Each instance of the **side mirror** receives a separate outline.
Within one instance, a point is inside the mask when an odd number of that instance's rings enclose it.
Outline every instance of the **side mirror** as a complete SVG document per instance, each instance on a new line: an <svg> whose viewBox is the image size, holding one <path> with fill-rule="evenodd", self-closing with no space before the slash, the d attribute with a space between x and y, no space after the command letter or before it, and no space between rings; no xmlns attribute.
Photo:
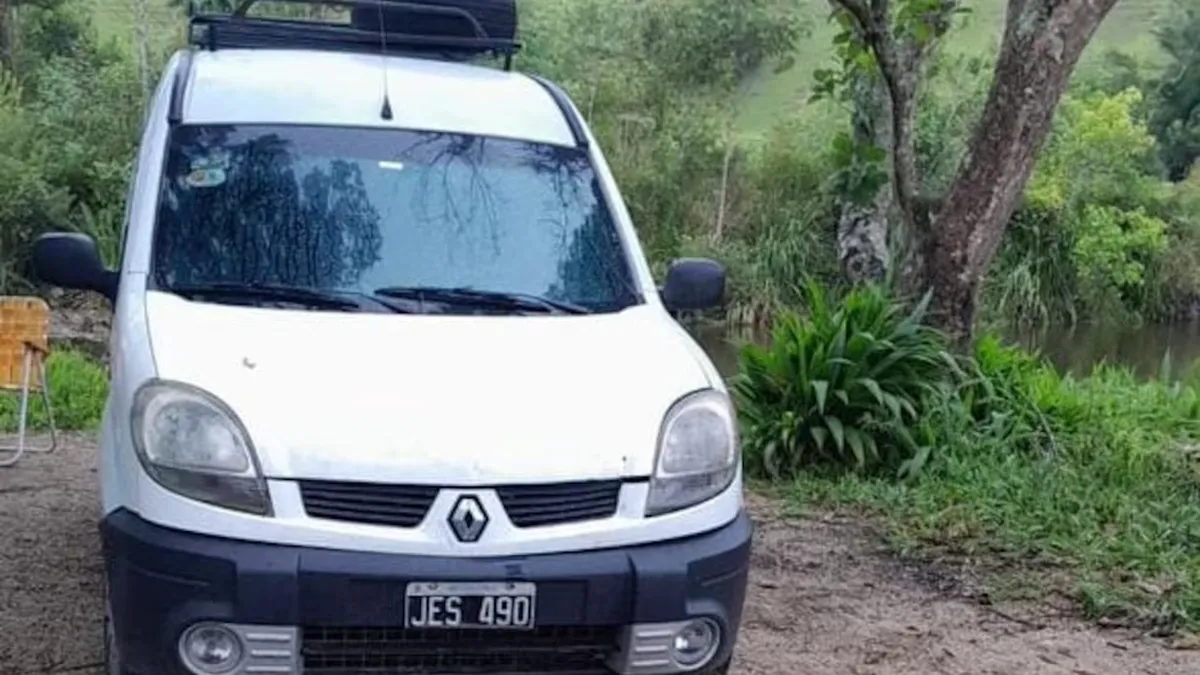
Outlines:
<svg viewBox="0 0 1200 675"><path fill-rule="evenodd" d="M673 262L668 271L666 281L661 294L664 303L670 311L701 310L715 308L723 303L726 279L726 270L718 263L709 259L695 258L686 258Z"/></svg>
<svg viewBox="0 0 1200 675"><path fill-rule="evenodd" d="M119 274L106 268L101 259L95 241L89 236L78 233L55 232L42 235L35 240L32 255L33 273L44 282L67 289L97 291L112 302L116 301Z"/></svg>

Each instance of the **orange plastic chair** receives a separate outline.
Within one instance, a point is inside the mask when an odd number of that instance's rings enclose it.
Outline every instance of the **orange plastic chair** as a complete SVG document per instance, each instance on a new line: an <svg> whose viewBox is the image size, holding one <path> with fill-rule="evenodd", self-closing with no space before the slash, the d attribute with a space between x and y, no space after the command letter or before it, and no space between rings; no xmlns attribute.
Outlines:
<svg viewBox="0 0 1200 675"><path fill-rule="evenodd" d="M44 361L49 354L49 306L39 297L10 297L0 297L0 390L21 392L18 425L18 436L16 444L0 445L0 467L15 465L26 452L52 453L57 445L57 436L51 406ZM41 391L50 427L50 442L46 447L26 447L26 440L30 393L34 390Z"/></svg>

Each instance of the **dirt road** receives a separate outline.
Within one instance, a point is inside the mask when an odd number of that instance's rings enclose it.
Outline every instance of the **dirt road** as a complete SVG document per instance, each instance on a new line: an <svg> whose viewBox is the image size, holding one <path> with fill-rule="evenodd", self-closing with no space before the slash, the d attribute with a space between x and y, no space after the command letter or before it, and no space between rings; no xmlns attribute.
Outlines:
<svg viewBox="0 0 1200 675"><path fill-rule="evenodd" d="M969 585L951 575L902 565L887 556L860 523L828 515L783 519L777 504L761 499L751 500L758 528L751 589L735 672L739 675L1000 675L1194 675L1200 672L1200 651L1169 650L1163 643L1127 633L1099 630L1031 606L988 607L973 599ZM29 456L17 469L0 469L0 674L63 673L99 673L100 564L95 524L97 511L94 447L88 437L71 436L55 456Z"/></svg>

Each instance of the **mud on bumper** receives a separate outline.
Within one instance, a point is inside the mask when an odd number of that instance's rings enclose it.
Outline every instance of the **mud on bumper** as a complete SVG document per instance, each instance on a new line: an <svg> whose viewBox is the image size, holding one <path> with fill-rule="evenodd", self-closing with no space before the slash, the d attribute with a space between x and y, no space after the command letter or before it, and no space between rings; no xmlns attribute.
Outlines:
<svg viewBox="0 0 1200 675"><path fill-rule="evenodd" d="M126 670L132 675L184 675L190 673L180 658L180 636L197 623L213 622L237 633L245 654L236 668L221 675L306 673L311 675L498 673L663 675L682 672L714 672L730 660L738 632L746 588L752 529L746 513L714 532L675 541L627 548L546 555L473 559L348 552L244 542L163 529L121 509L108 516L101 525L116 642ZM409 581L523 581L537 584L536 628L529 630L405 629L401 611ZM720 631L720 645L702 667L687 671L670 657L677 631L694 619L710 619Z"/></svg>

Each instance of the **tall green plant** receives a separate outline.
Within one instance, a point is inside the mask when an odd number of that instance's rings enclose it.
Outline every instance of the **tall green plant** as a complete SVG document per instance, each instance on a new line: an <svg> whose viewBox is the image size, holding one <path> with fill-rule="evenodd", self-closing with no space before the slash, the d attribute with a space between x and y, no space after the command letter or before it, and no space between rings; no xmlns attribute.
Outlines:
<svg viewBox="0 0 1200 675"><path fill-rule="evenodd" d="M923 400L942 386L953 361L942 335L923 323L928 297L912 310L891 299L881 287L865 286L851 290L842 301L834 304L820 285L810 280L802 292L809 312L805 318L788 311L779 316L768 346L746 345L740 353L741 373L732 385L743 424L743 446L750 473L778 480L793 477L808 467L865 472L891 472L905 478L919 473L930 457L932 446L919 444L909 429L920 419Z"/></svg>

